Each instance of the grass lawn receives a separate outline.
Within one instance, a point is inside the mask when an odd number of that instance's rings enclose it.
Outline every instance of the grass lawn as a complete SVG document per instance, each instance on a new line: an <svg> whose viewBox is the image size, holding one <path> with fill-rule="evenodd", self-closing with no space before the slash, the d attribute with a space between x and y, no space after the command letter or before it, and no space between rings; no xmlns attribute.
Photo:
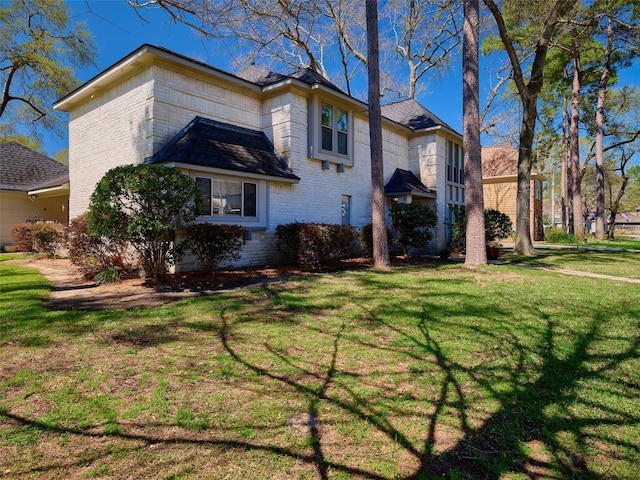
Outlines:
<svg viewBox="0 0 640 480"><path fill-rule="evenodd" d="M12 478L140 478L177 479L216 478L286 479L409 478L544 478L637 479L640 454L640 289L637 284L568 276L506 265L468 269L460 265L426 266L380 271L369 270L297 277L286 282L185 300L161 307L122 312L47 311L40 306L50 287L33 269L0 264L0 475ZM311 414L319 420L309 428L287 426L287 421L296 414ZM616 258L640 271L640 256Z"/></svg>

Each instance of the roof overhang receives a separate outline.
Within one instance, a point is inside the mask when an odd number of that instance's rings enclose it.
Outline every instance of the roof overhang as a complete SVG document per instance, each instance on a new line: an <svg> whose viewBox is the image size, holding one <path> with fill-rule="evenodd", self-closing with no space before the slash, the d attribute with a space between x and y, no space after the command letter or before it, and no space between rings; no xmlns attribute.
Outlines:
<svg viewBox="0 0 640 480"><path fill-rule="evenodd" d="M260 180L265 180L273 182L292 184L298 184L300 180L299 178L287 178L270 175L264 175L256 173L252 173L202 166L178 162L167 162L158 164L182 170L186 170L190 173L204 173L215 174Z"/></svg>
<svg viewBox="0 0 640 480"><path fill-rule="evenodd" d="M61 185L39 189L31 190L27 191L27 195L42 198L69 195L70 191L70 186L69 181Z"/></svg>

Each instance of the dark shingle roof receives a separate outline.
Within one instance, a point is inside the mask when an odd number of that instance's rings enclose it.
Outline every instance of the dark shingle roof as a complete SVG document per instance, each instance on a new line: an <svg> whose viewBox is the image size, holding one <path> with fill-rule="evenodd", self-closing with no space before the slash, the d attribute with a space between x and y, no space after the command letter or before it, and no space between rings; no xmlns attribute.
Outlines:
<svg viewBox="0 0 640 480"><path fill-rule="evenodd" d="M275 83L285 80L287 76L274 72L268 70L258 66L252 65L236 74L239 78L261 86L269 85Z"/></svg>
<svg viewBox="0 0 640 480"><path fill-rule="evenodd" d="M381 108L383 116L389 119L414 130L418 130L438 126L443 126L451 130L454 130L438 117L424 107L414 99L408 99L402 101L384 105Z"/></svg>
<svg viewBox="0 0 640 480"><path fill-rule="evenodd" d="M246 173L277 177L293 180L299 180L276 153L273 146L263 132L245 128L200 117L196 117L191 122L153 156L144 161L148 163L168 163L173 162L221 169Z"/></svg>
<svg viewBox="0 0 640 480"><path fill-rule="evenodd" d="M55 161L47 156L15 142L0 143L0 189L5 190L21 191L25 192L38 189L59 186L69 181L68 166Z"/></svg>
<svg viewBox="0 0 640 480"><path fill-rule="evenodd" d="M303 68L291 74L290 77L297 79L307 84L312 85L320 84L335 90L343 93L341 89L336 86L320 74L311 69L307 67L308 68Z"/></svg>
<svg viewBox="0 0 640 480"><path fill-rule="evenodd" d="M400 169L396 169L390 180L385 186L385 195L389 196L398 195L406 195L410 194L415 196L432 198L436 198L436 191L427 187L419 180L415 174L410 171Z"/></svg>

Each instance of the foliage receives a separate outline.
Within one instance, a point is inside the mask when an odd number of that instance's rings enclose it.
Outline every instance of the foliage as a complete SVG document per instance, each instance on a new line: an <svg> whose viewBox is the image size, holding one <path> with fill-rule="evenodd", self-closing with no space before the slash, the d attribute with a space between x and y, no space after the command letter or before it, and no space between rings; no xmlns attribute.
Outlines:
<svg viewBox="0 0 640 480"><path fill-rule="evenodd" d="M206 272L211 272L220 262L236 260L240 258L240 251L244 244L243 238L248 232L248 228L238 225L213 224L209 223L190 224L187 228L187 237L186 241L190 250L197 258L201 269Z"/></svg>
<svg viewBox="0 0 640 480"><path fill-rule="evenodd" d="M494 209L485 209L485 240L487 245L494 245L500 240L511 237L513 232L513 225L508 215ZM464 206L452 206L453 220L449 223L452 230L452 248L457 251L464 251L466 242L466 210Z"/></svg>
<svg viewBox="0 0 640 480"><path fill-rule="evenodd" d="M510 237L513 231L513 225L508 215L494 209L485 209L485 239L487 243L498 241Z"/></svg>
<svg viewBox="0 0 640 480"><path fill-rule="evenodd" d="M365 254L369 257L373 257L373 234L372 232L373 228L373 224L367 224L361 228L358 232L358 238L360 243L360 247ZM393 234L391 230L387 227L387 244L389 248L393 240Z"/></svg>
<svg viewBox="0 0 640 480"><path fill-rule="evenodd" d="M281 224L276 227L277 247L284 254L294 258L301 267L308 270L318 270L332 258L342 258L350 253L356 236L354 227L347 225L327 224L294 222L289 224Z"/></svg>
<svg viewBox="0 0 640 480"><path fill-rule="evenodd" d="M31 129L35 135L41 127L55 130L64 124L64 117L56 114L51 107L54 102L74 89L78 84L74 75L73 67L86 67L94 64L96 49L83 23L73 21L69 6L62 0L12 0L0 6L0 83L3 87L0 97L0 115L3 125L23 126ZM4 134L15 135L19 133L13 129Z"/></svg>
<svg viewBox="0 0 640 480"><path fill-rule="evenodd" d="M58 222L44 221L37 221L35 222L27 222L15 225L10 230L10 234L14 242L21 251L44 253L49 257L54 257L56 253L60 252L66 242L67 230L65 226Z"/></svg>
<svg viewBox="0 0 640 480"><path fill-rule="evenodd" d="M414 203L396 203L391 207L390 211L393 228L398 232L398 236L395 240L401 247L406 256L411 248L424 248L433 237L432 229L437 225L437 216L434 210L424 204Z"/></svg>
<svg viewBox="0 0 640 480"><path fill-rule="evenodd" d="M195 180L173 168L146 164L118 166L108 171L98 184L91 198L88 215L90 233L94 235L120 241L128 241L141 256L149 272L154 279L161 280L165 279L167 267L172 265L182 257L184 246L176 245L174 241L174 232L180 221L186 223L194 221L200 209L202 200Z"/></svg>
<svg viewBox="0 0 640 480"><path fill-rule="evenodd" d="M567 233L563 229L556 227L550 227L545 232L545 240L550 243L560 243L573 244L580 243L579 238L572 234Z"/></svg>
<svg viewBox="0 0 640 480"><path fill-rule="evenodd" d="M112 270L119 271L127 271L136 268L139 262L137 256L131 250L126 241L116 238L109 238L92 234L89 230L87 212L71 220L68 233L68 245L70 261L79 268L85 277L93 279L99 272Z"/></svg>
<svg viewBox="0 0 640 480"><path fill-rule="evenodd" d="M120 278L121 274L121 270L114 268L102 270L93 277L93 279L97 284L101 285L105 284L118 282Z"/></svg>

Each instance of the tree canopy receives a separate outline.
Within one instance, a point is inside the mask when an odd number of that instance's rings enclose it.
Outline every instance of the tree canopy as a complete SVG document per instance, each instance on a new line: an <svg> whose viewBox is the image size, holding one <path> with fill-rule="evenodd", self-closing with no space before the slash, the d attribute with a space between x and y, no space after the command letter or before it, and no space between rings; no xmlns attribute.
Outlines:
<svg viewBox="0 0 640 480"><path fill-rule="evenodd" d="M11 0L0 5L0 114L2 135L17 135L19 129L27 129L30 135L36 136L46 130L58 131L67 125L54 113L51 106L55 100L72 91L77 85L73 68L92 65L96 50L90 35L83 23L73 21L69 8L63 0Z"/></svg>

